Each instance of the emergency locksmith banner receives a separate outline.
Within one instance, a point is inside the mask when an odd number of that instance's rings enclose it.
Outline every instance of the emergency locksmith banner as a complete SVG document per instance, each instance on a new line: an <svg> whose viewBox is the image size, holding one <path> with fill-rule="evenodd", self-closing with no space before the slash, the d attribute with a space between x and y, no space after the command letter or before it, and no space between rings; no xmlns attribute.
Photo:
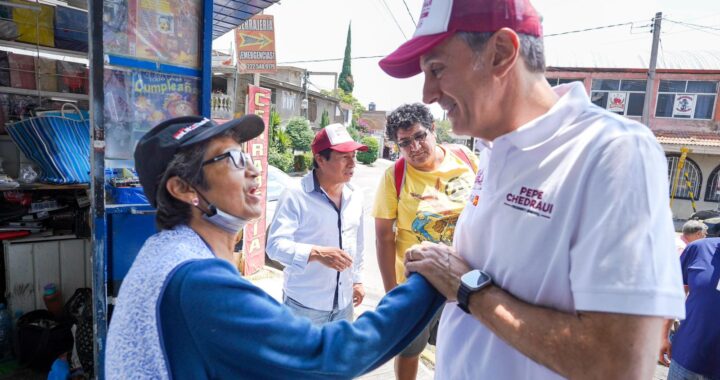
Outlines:
<svg viewBox="0 0 720 380"><path fill-rule="evenodd" d="M274 34L274 17L271 15L256 15L237 27L235 31L236 50L239 73L276 73L275 37Z"/></svg>

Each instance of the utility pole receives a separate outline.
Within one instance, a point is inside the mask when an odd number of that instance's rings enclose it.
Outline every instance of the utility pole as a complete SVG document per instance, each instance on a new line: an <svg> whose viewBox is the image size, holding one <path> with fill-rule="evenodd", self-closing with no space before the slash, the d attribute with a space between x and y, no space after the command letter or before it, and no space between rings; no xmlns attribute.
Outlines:
<svg viewBox="0 0 720 380"><path fill-rule="evenodd" d="M644 107L641 122L645 125L649 127L649 122L651 109L650 109L652 100L654 97L654 86L656 74L656 65L661 32L662 12L657 12L653 21L653 37L649 69L648 72L648 77L646 86Z"/></svg>
<svg viewBox="0 0 720 380"><path fill-rule="evenodd" d="M305 118L308 119L309 115L308 109L309 107L308 92L308 81L310 73L306 70L305 71L303 77L302 87L304 94L304 98L302 101L301 106L301 110Z"/></svg>

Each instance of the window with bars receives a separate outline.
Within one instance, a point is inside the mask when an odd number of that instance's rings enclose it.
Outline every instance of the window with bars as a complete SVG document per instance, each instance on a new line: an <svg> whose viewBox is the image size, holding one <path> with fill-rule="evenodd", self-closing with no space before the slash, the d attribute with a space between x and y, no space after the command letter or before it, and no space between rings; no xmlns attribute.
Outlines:
<svg viewBox="0 0 720 380"><path fill-rule="evenodd" d="M660 82L656 110L656 117L671 118L679 118L709 120L713 118L716 102L718 82L710 81L687 81L661 80Z"/></svg>
<svg viewBox="0 0 720 380"><path fill-rule="evenodd" d="M718 180L720 172L720 164L712 171L709 177L706 189L705 196L705 201L714 202L720 202L720 188L718 188Z"/></svg>
<svg viewBox="0 0 720 380"><path fill-rule="evenodd" d="M573 82L577 81L579 82L583 82L583 78L545 78L552 87L559 85Z"/></svg>
<svg viewBox="0 0 720 380"><path fill-rule="evenodd" d="M605 79L596 79L592 81L591 92L591 101L595 104L612 112L626 116L642 116L645 99L646 80L627 80Z"/></svg>
<svg viewBox="0 0 720 380"><path fill-rule="evenodd" d="M697 201L700 195L702 180L702 173L698 165L691 158L686 158L685 162L678 181L674 197L680 199L691 199L690 192L692 192L693 197L691 198ZM672 154L667 156L668 171L670 191L672 190L675 179L680 158L680 155ZM686 184L688 179L690 183L690 187ZM687 172L687 180L686 179L685 175Z"/></svg>

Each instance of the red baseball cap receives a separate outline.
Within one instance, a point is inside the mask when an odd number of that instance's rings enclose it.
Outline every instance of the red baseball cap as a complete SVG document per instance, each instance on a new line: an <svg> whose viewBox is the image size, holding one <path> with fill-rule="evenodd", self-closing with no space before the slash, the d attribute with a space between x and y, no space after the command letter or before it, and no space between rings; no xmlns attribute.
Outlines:
<svg viewBox="0 0 720 380"><path fill-rule="evenodd" d="M342 153L358 150L363 151L367 151L368 147L353 140L346 128L341 124L337 123L328 125L317 133L311 145L312 152L315 154L327 149L331 149Z"/></svg>
<svg viewBox="0 0 720 380"><path fill-rule="evenodd" d="M420 57L457 32L494 32L502 28L510 28L516 32L538 37L542 35L541 18L528 0L424 0L416 30L412 38L379 62L380 67L389 75L398 78L408 78L421 72L420 63Z"/></svg>

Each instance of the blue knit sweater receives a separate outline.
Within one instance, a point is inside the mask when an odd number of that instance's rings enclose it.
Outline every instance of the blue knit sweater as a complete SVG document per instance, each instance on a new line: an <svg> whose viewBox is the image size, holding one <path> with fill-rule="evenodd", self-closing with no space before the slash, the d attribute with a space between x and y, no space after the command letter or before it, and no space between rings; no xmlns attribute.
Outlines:
<svg viewBox="0 0 720 380"><path fill-rule="evenodd" d="M383 298L375 311L365 312L353 323L339 321L319 327L311 324L308 319L293 316L288 309L242 277L230 263L219 259L207 259L185 263L172 274L162 295L159 313L162 344L173 379L350 379L376 368L396 355L419 334L445 300L421 275L414 275Z"/></svg>

